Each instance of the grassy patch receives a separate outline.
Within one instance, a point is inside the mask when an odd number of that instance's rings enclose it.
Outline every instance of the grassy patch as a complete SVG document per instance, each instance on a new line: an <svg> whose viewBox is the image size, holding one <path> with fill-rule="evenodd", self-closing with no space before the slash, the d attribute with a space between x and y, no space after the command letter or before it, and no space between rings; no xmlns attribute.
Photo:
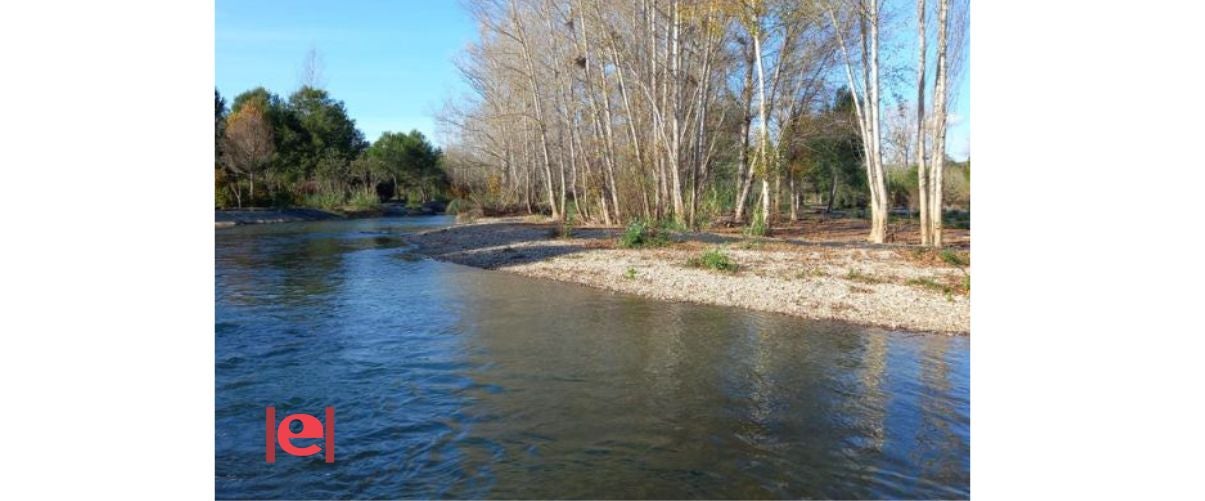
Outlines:
<svg viewBox="0 0 1205 501"><path fill-rule="evenodd" d="M701 256L688 259L686 265L692 267L709 269L731 273L736 271L738 266L730 257L723 253L719 248L705 251Z"/></svg>
<svg viewBox="0 0 1205 501"><path fill-rule="evenodd" d="M949 296L965 294L969 293L969 274L958 280L943 282L931 277L927 277L913 278L906 281L906 285L918 287L940 293Z"/></svg>
<svg viewBox="0 0 1205 501"><path fill-rule="evenodd" d="M956 251L949 249L943 249L939 255L940 259L947 264L958 267L965 267L969 265L969 253Z"/></svg>
<svg viewBox="0 0 1205 501"><path fill-rule="evenodd" d="M950 287L940 283L930 277L923 277L919 278L915 278L907 280L906 285L915 286L931 290L948 294L952 291Z"/></svg>
<svg viewBox="0 0 1205 501"><path fill-rule="evenodd" d="M380 201L377 195L367 190L359 190L352 194L347 203L348 207L359 211L377 209L380 205Z"/></svg>
<svg viewBox="0 0 1205 501"><path fill-rule="evenodd" d="M795 278L800 279L806 279L810 277L827 277L828 275L826 272L817 267L811 267L800 271L796 273Z"/></svg>
<svg viewBox="0 0 1205 501"><path fill-rule="evenodd" d="M879 278L856 269L850 269L844 278L851 281L867 284L876 284L884 282Z"/></svg>
<svg viewBox="0 0 1205 501"><path fill-rule="evenodd" d="M633 280L637 277L637 273L636 269L632 267L628 267L624 274L624 278L629 280Z"/></svg>
<svg viewBox="0 0 1205 501"><path fill-rule="evenodd" d="M343 202L343 198L342 194L333 192L324 192L307 195L303 200L304 207L317 208L327 210L333 210L339 207Z"/></svg>

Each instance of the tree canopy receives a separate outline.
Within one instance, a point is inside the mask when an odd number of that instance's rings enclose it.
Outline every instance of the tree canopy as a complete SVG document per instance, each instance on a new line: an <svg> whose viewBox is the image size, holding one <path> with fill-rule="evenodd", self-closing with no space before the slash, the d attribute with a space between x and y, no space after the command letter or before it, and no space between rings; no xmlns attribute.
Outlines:
<svg viewBox="0 0 1205 501"><path fill-rule="evenodd" d="M420 132L400 133L387 132L371 146L349 115L343 102L333 98L325 89L303 86L285 99L262 87L247 90L234 98L227 114L224 99L215 90L215 148L219 155L217 206L274 205L306 205L333 208L353 200L387 199L405 196L410 201L426 201L443 196L448 184L441 167L442 151L432 145Z"/></svg>

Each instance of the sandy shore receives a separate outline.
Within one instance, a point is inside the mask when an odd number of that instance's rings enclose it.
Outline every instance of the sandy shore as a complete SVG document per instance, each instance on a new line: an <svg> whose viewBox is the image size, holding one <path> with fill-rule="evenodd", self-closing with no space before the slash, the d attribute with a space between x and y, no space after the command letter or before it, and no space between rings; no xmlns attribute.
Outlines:
<svg viewBox="0 0 1205 501"><path fill-rule="evenodd" d="M754 240L733 234L711 233L675 233L669 246L640 249L621 249L616 242L621 229L599 228L576 228L569 239L552 237L553 225L528 223L516 218L501 218L421 233L413 237L418 251L433 258L471 266L569 282L659 299L734 306L817 319L832 319L903 330L959 334L969 333L969 270L950 265L938 258L936 253L903 246L878 246L835 238L809 240L792 236ZM689 267L686 261L713 247L722 249L740 268L732 273ZM969 245L969 236L961 234L952 239Z"/></svg>

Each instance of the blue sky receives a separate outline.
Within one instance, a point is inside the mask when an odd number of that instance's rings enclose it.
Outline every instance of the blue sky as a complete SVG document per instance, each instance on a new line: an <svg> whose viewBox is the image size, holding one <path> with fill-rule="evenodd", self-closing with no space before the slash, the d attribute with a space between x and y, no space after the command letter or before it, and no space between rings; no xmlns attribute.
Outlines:
<svg viewBox="0 0 1205 501"><path fill-rule="evenodd" d="M456 0L292 1L243 1L217 0L215 16L216 87L229 100L244 91L261 85L285 98L298 87L301 64L312 47L322 55L326 88L346 105L350 114L368 140L375 140L382 132L418 129L438 143L433 116L445 100L466 92L452 60L477 34L472 20ZM964 159L969 151L969 76L963 76L952 113L947 152L956 159Z"/></svg>
<svg viewBox="0 0 1205 501"><path fill-rule="evenodd" d="M351 116L369 140L374 140L383 132L417 129L432 138L435 130L433 116L446 98L464 91L452 59L477 34L468 13L454 0L424 0L347 2L296 1L216 1L215 55L217 89L229 100L241 92L261 85L284 97L297 89L301 64L312 46L322 55L326 87L336 99L343 100Z"/></svg>

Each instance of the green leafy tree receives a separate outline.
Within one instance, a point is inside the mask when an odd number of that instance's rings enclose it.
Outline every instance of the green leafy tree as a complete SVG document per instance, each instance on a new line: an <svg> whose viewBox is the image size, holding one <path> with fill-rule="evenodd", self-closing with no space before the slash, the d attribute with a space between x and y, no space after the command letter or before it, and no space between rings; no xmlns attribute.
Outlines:
<svg viewBox="0 0 1205 501"><path fill-rule="evenodd" d="M422 201L429 200L446 189L448 184L446 175L441 167L442 151L431 144L420 131L413 130L409 133L386 132L368 149L368 156L376 160L381 170L392 182L394 196L399 196L404 192L416 192Z"/></svg>
<svg viewBox="0 0 1205 501"><path fill-rule="evenodd" d="M269 170L275 190L287 190L288 186L312 177L316 161L307 146L311 143L309 132L303 127L295 112L281 98L262 87L258 87L236 96L231 106L231 113L236 113L245 106L253 104L263 111L273 133L275 152L269 164Z"/></svg>
<svg viewBox="0 0 1205 501"><path fill-rule="evenodd" d="M356 127L355 121L349 117L343 102L331 98L325 90L308 87L303 87L289 97L288 107L295 115L301 127L308 133L311 158L317 159L335 155L350 163L368 146L362 134Z"/></svg>

